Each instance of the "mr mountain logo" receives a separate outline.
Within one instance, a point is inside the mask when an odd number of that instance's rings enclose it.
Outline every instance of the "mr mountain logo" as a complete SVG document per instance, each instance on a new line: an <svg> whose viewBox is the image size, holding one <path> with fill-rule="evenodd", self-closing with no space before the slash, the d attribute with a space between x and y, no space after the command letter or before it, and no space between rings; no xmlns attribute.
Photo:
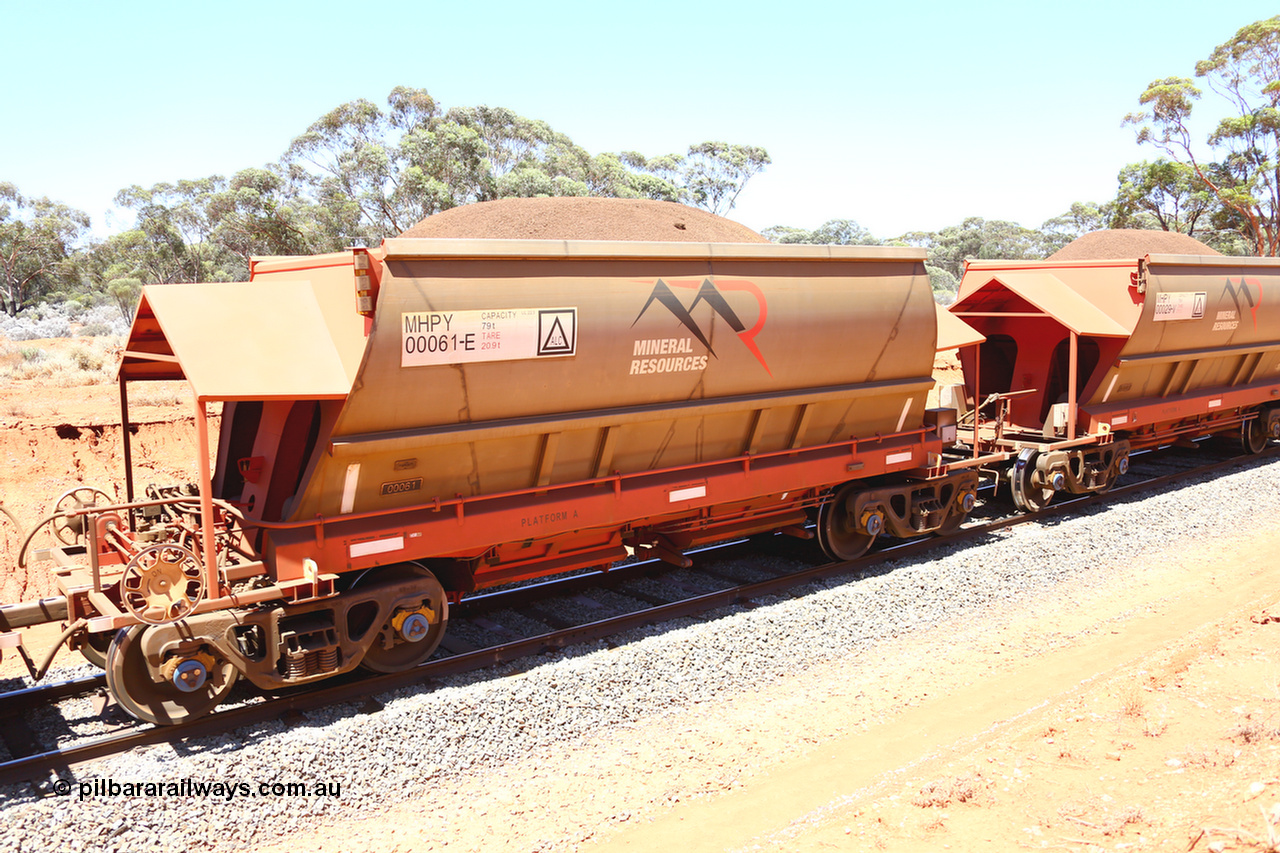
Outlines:
<svg viewBox="0 0 1280 853"><path fill-rule="evenodd" d="M1227 278L1223 291L1223 296L1230 296L1236 306L1235 310L1219 311L1214 326L1214 330L1232 330L1238 326L1239 318L1247 305L1251 315L1254 330L1257 330L1257 313L1262 301L1262 283L1256 279L1242 277L1238 283Z"/></svg>
<svg viewBox="0 0 1280 853"><path fill-rule="evenodd" d="M754 283L743 280L724 280L714 283L708 278L700 283L672 281L671 286L697 291L688 309L667 283L659 278L632 325L633 329L656 303L666 309L693 337L645 338L634 341L630 375L695 371L705 369L709 358L718 358L710 340L710 330L715 316L719 316L733 331L771 377L771 372L754 339L763 330L767 317L767 303L764 295ZM758 314L755 324L749 329L721 291L747 293L754 301ZM710 310L706 332L693 314L701 303L706 303ZM706 349L706 354L694 354L694 338ZM751 304L745 299L739 299L740 307L749 308ZM644 358L640 356L666 356L657 358Z"/></svg>

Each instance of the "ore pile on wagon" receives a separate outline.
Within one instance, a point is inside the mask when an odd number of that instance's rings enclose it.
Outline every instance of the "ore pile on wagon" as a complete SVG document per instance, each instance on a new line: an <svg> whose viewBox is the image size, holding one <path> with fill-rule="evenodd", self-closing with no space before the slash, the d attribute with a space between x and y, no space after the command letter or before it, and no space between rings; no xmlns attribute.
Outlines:
<svg viewBox="0 0 1280 853"><path fill-rule="evenodd" d="M1233 430L1253 452L1280 432L1280 316L1273 319L1280 268L1261 260L1149 254L1123 259L971 264L951 314L935 309L920 249L773 245L734 223L662 202L536 199L475 205L435 217L380 246L309 257L254 259L249 282L145 287L119 371L123 432L128 435L128 388L137 381L182 379L194 389L200 482L188 487L149 487L137 496L126 442L123 505L90 493L55 512L58 597L0 606L0 646L17 647L37 675L45 667L21 644L23 627L60 621L61 639L105 667L110 691L125 710L141 720L176 724L214 709L240 677L265 690L307 684L361 667L383 673L409 669L430 658L447 627L449 605L485 587L615 563L636 553L687 566L687 550L704 543L768 532L816 539L833 559L854 560L882 536L903 537L956 530L974 506L981 475L995 478L1024 510L1044 506L1057 491L1105 491L1123 471L1131 449ZM927 408L935 349L961 348L966 382L945 394L949 406ZM221 430L212 435L207 404L222 404Z"/></svg>

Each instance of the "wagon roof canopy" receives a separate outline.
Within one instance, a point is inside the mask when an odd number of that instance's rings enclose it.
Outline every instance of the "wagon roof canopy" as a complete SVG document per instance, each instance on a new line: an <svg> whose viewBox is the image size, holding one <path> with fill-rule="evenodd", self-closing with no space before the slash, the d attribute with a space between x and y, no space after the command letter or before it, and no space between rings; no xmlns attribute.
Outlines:
<svg viewBox="0 0 1280 853"><path fill-rule="evenodd" d="M1039 314L1055 320L1078 335L1106 337L1128 337L1132 331L1053 274L1039 271L1020 270L992 272L986 281L951 307L951 312L958 317L978 317L984 314Z"/></svg>
<svg viewBox="0 0 1280 853"><path fill-rule="evenodd" d="M980 343L986 340L986 336L979 332L967 323L940 305L935 304L937 319L937 335L936 352L960 348Z"/></svg>
<svg viewBox="0 0 1280 853"><path fill-rule="evenodd" d="M198 400L343 398L349 393L365 347L363 318L355 312L352 294L346 289L304 281L152 285L144 288L118 373L128 380L188 380Z"/></svg>

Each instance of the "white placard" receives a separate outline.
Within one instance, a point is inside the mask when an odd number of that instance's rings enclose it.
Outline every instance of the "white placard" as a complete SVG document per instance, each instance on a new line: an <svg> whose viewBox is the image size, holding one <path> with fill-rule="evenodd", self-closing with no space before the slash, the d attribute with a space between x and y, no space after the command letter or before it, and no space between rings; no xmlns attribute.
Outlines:
<svg viewBox="0 0 1280 853"><path fill-rule="evenodd" d="M571 356L576 355L577 319L576 308L528 308L461 311L402 312L402 338L401 365L405 367Z"/></svg>
<svg viewBox="0 0 1280 853"><path fill-rule="evenodd" d="M349 558L355 558L403 550L404 546L404 536L397 536L382 539L349 544Z"/></svg>
<svg viewBox="0 0 1280 853"><path fill-rule="evenodd" d="M1157 294L1153 320L1157 322L1166 321L1200 319L1204 317L1207 298L1207 292L1162 292Z"/></svg>
<svg viewBox="0 0 1280 853"><path fill-rule="evenodd" d="M673 503L707 496L706 495L706 485L698 485L669 491L669 502Z"/></svg>

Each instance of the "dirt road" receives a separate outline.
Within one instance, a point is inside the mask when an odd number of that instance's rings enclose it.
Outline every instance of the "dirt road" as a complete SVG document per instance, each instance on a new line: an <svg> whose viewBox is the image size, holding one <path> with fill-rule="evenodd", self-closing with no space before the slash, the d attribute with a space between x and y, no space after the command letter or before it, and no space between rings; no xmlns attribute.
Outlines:
<svg viewBox="0 0 1280 853"><path fill-rule="evenodd" d="M1153 561L1106 591L1087 611L1057 612L1045 601L996 634L977 636L971 630L947 642L948 627L887 653L878 663L878 691L897 706L875 721L861 703L831 700L814 709L829 735L768 767L723 796L678 804L647 825L635 826L607 840L608 849L884 849L904 851L950 849L1269 849L1274 842L1280 786L1277 746L1280 742L1280 624L1267 615L1280 599L1274 580L1276 533L1254 540L1244 552L1210 547ZM1043 648L1045 629L1075 637L1057 648ZM779 739L803 738L802 726L786 725L769 734ZM849 683L859 672L821 674L831 684Z"/></svg>

